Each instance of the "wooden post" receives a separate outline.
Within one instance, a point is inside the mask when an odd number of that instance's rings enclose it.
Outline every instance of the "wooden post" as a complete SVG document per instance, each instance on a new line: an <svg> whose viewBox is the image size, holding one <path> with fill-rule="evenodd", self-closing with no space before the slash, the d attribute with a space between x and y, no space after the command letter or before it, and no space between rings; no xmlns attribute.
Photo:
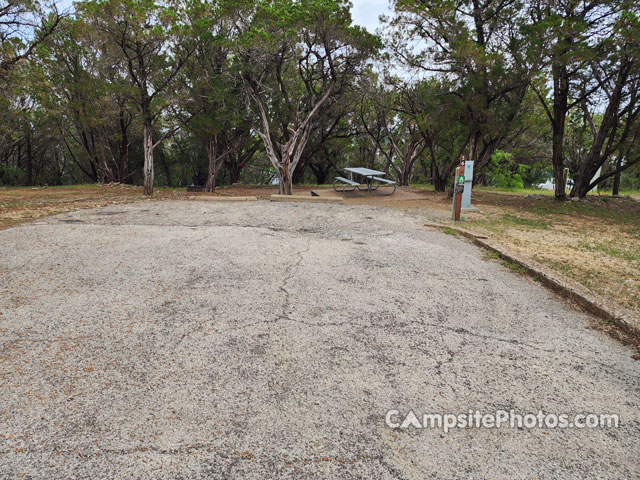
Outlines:
<svg viewBox="0 0 640 480"><path fill-rule="evenodd" d="M452 217L454 221L459 221L461 211L462 195L464 191L464 182L465 162L465 158L463 155L460 160L460 164L455 171L454 182L454 191L453 200Z"/></svg>

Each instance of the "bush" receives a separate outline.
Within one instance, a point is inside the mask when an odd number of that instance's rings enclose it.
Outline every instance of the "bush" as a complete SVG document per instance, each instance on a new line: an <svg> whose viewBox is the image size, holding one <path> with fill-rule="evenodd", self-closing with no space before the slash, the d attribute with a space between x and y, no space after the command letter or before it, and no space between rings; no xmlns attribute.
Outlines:
<svg viewBox="0 0 640 480"><path fill-rule="evenodd" d="M500 150L496 150L491 157L490 167L487 175L488 183L496 188L512 190L524 188L524 182L522 176L526 173L529 168L528 166L515 164L512 154Z"/></svg>
<svg viewBox="0 0 640 480"><path fill-rule="evenodd" d="M536 162L531 165L527 166L520 174L522 177L524 184L525 188L535 187L539 184L545 182L548 177L549 166L541 162Z"/></svg>
<svg viewBox="0 0 640 480"><path fill-rule="evenodd" d="M7 165L0 165L0 185L6 186L11 186L18 185L20 179L23 175L23 172L20 168Z"/></svg>

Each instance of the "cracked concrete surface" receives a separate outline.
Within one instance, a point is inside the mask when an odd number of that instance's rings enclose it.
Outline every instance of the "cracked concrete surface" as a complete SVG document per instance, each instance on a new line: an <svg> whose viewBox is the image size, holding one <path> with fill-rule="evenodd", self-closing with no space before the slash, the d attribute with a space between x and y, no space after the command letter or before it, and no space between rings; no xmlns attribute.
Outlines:
<svg viewBox="0 0 640 480"><path fill-rule="evenodd" d="M640 474L640 373L629 349L586 327L590 319L535 283L484 259L481 250L456 238L423 227L425 216L361 206L266 203L145 202L66 214L0 232L0 478L67 479L168 478L638 478ZM524 429L392 430L384 424L389 409L422 413L463 413L469 410L568 413L618 413L622 422L618 429Z"/></svg>

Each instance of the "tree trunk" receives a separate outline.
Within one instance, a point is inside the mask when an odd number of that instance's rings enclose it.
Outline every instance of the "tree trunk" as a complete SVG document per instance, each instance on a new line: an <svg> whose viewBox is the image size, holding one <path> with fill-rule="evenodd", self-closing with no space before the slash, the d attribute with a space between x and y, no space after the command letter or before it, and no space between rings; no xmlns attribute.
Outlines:
<svg viewBox="0 0 640 480"><path fill-rule="evenodd" d="M296 167L292 175L292 183L304 183L304 177L307 164L306 162L300 162Z"/></svg>
<svg viewBox="0 0 640 480"><path fill-rule="evenodd" d="M445 191L447 187L447 180L446 176L442 177L438 174L434 174L432 178L435 191L441 192L445 192Z"/></svg>
<svg viewBox="0 0 640 480"><path fill-rule="evenodd" d="M316 184L319 185L325 184L329 171L331 167L329 165L317 164L310 163L309 165L316 179Z"/></svg>
<svg viewBox="0 0 640 480"><path fill-rule="evenodd" d="M129 145L127 133L127 126L122 109L120 110L119 119L120 131L121 135L119 149L119 157L117 167L117 179L119 183L124 183L128 173L128 163Z"/></svg>
<svg viewBox="0 0 640 480"><path fill-rule="evenodd" d="M208 158L208 174L206 186L206 192L214 192L216 185L216 178L218 170L216 163L216 156L217 152L216 143L216 136L211 136L208 141L206 147Z"/></svg>
<svg viewBox="0 0 640 480"><path fill-rule="evenodd" d="M555 182L555 198L559 200L566 200L566 193L563 176L564 163L563 146L566 114L568 109L568 104L569 84L566 66L555 62L552 68L554 87L553 112L552 129L553 133L552 142L552 159L553 171Z"/></svg>
<svg viewBox="0 0 640 480"><path fill-rule="evenodd" d="M619 71L613 91L608 96L608 104L596 133L588 155L581 165L577 176L574 180L574 185L571 192L571 196L577 195L581 198L584 198L590 190L592 181L598 170L604 163L611 152L609 148L609 143L616 132L620 120L618 112L622 98L622 94L630 69L630 64L625 64Z"/></svg>
<svg viewBox="0 0 640 480"><path fill-rule="evenodd" d="M147 116L144 121L144 130L143 134L144 138L144 165L143 169L144 173L144 186L143 191L144 195L151 196L153 193L154 178L153 137L153 127L151 118Z"/></svg>
<svg viewBox="0 0 640 480"><path fill-rule="evenodd" d="M282 167L277 169L278 173L279 183L279 195L292 195L293 190L292 187L292 177L289 171L289 161L288 159L282 163Z"/></svg>
<svg viewBox="0 0 640 480"><path fill-rule="evenodd" d="M622 155L618 155L618 157L616 163L616 173L614 179L613 186L612 195L619 195L619 193L620 181L621 173L620 168L621 170Z"/></svg>
<svg viewBox="0 0 640 480"><path fill-rule="evenodd" d="M229 172L230 177L230 181L232 184L239 183L240 177L240 172L241 170L237 159L235 154L229 163L227 161L227 168Z"/></svg>
<svg viewBox="0 0 640 480"><path fill-rule="evenodd" d="M31 134L29 129L26 136L26 146L27 166L26 171L27 169L27 185L29 186L33 185L33 160L32 151Z"/></svg>
<svg viewBox="0 0 640 480"><path fill-rule="evenodd" d="M409 185L409 181L411 174L411 168L405 164L401 173L399 186L407 186Z"/></svg>

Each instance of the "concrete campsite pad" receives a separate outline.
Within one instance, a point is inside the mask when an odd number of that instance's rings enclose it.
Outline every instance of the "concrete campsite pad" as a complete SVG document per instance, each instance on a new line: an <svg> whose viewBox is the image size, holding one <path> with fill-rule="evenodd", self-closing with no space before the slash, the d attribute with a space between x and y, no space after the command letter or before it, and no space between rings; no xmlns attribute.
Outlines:
<svg viewBox="0 0 640 480"><path fill-rule="evenodd" d="M311 190L310 194L316 198L332 199L330 198L340 198L344 199L346 203L360 204L364 201L372 205L382 205L398 201L413 201L424 200L424 196L413 191L408 187L398 186L396 191L391 195L368 194L366 190L353 192L345 195L344 193L335 191L333 188L315 188Z"/></svg>
<svg viewBox="0 0 640 480"><path fill-rule="evenodd" d="M427 215L366 206L267 202L217 202L168 201L136 203L75 212L0 231L0 478L66 479L149 478L529 478L632 478L640 475L640 364L631 358L632 351L604 334L586 328L591 320L536 283L484 258L482 250L457 238L424 227ZM384 422L391 409L418 414L509 411L526 412L619 414L620 428L576 429L457 428L445 434L441 429L391 429Z"/></svg>

